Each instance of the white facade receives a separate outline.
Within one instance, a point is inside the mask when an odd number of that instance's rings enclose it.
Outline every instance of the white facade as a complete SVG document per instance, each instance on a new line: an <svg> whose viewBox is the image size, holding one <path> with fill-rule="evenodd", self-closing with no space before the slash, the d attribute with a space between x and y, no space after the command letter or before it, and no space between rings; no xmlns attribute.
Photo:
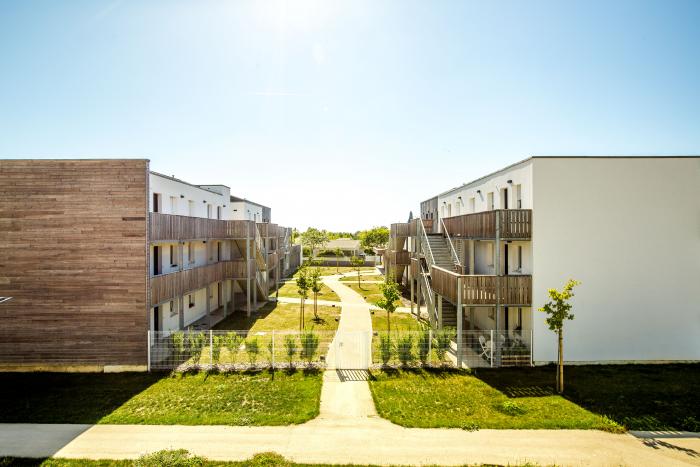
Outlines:
<svg viewBox="0 0 700 467"><path fill-rule="evenodd" d="M500 246L501 274L505 272L504 247L509 249L507 270L509 275L532 274L532 308L521 309L522 330L533 329L533 360L540 363L555 361L557 350L555 335L545 324L545 314L536 310L548 300L547 289L562 287L569 277L581 281L573 301L574 320L565 323L565 359L569 362L598 362L700 360L700 158L664 157L534 157L438 195L438 211L441 218L496 209L532 209L532 240L505 242ZM474 244L474 274L494 274L494 240L482 240ZM465 308L465 317L482 329L494 328L493 308ZM508 322L512 330L518 308L510 308Z"/></svg>
<svg viewBox="0 0 700 467"><path fill-rule="evenodd" d="M195 217L229 220L233 219L230 206L230 189L224 185L197 186L157 173L151 172L149 179L149 211Z"/></svg>
<svg viewBox="0 0 700 467"><path fill-rule="evenodd" d="M255 203L245 200L241 201L230 201L231 206L230 211L231 219L238 220L253 220L257 222L263 222L263 207Z"/></svg>

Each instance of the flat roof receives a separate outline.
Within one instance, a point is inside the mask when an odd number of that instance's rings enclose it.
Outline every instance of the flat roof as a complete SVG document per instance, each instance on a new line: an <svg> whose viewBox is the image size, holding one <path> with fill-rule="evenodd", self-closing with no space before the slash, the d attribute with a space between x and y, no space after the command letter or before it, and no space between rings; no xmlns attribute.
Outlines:
<svg viewBox="0 0 700 467"><path fill-rule="evenodd" d="M244 202L252 204L263 208L270 209L269 207L253 201L243 198L232 195L230 197L230 201L233 202Z"/></svg>
<svg viewBox="0 0 700 467"><path fill-rule="evenodd" d="M629 155L625 156L617 155L607 156L585 155L552 155L548 156L542 155L531 156L502 168L492 172L473 180L447 190L420 202L423 203L429 201L437 197L444 196L458 190L486 179L492 176L511 169L519 165L530 161L533 159L554 159L558 158L563 159L650 159L700 158L700 155Z"/></svg>
<svg viewBox="0 0 700 467"><path fill-rule="evenodd" d="M203 190L217 195L222 196L221 194L217 192L200 185L193 184L175 177L162 174L154 171L150 171L151 174L167 179L188 185L189 186ZM223 186L230 189L228 186L219 184L207 184L210 186Z"/></svg>

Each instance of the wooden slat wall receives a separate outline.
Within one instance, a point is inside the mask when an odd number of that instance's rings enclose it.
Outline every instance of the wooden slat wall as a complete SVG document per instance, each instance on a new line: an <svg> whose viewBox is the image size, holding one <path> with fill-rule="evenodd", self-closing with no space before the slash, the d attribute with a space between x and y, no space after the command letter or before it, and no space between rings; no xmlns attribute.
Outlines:
<svg viewBox="0 0 700 467"><path fill-rule="evenodd" d="M488 211L445 218L443 220L446 228L450 235L455 237L478 238L495 238L496 230L496 216L500 216L500 233L502 239L531 239L532 210L526 209L513 209L511 210L502 210Z"/></svg>
<svg viewBox="0 0 700 467"><path fill-rule="evenodd" d="M13 300L0 305L0 365L146 365L147 301L147 256L148 160L0 160L0 296L13 296Z"/></svg>
<svg viewBox="0 0 700 467"><path fill-rule="evenodd" d="M245 260L234 260L232 261L223 261L212 264L154 277L150 279L151 289L151 307L187 293L204 287L212 283L228 279L238 279L247 278Z"/></svg>
<svg viewBox="0 0 700 467"><path fill-rule="evenodd" d="M391 265L410 265L410 252L403 250L387 250L387 256Z"/></svg>
<svg viewBox="0 0 700 467"><path fill-rule="evenodd" d="M195 239L224 239L253 237L254 222L242 220L219 220L159 213L149 213L150 219L150 230L149 237L150 241L183 241Z"/></svg>
<svg viewBox="0 0 700 467"><path fill-rule="evenodd" d="M409 223L395 223L391 224L390 231L390 236L395 238L396 237L408 237L410 232L410 227Z"/></svg>
<svg viewBox="0 0 700 467"><path fill-rule="evenodd" d="M500 305L531 305L532 299L532 278L528 275L497 276L491 275L461 275L433 266L431 270L431 277L433 290L453 303L457 302L457 284L460 277L462 282L462 305L496 305L496 293L497 287L500 287Z"/></svg>

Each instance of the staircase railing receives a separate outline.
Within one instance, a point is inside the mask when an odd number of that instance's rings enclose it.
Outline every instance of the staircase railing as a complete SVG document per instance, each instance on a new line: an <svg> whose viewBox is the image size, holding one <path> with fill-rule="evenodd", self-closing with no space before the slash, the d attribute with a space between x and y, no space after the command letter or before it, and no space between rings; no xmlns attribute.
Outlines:
<svg viewBox="0 0 700 467"><path fill-rule="evenodd" d="M442 229L448 241L453 261L455 266L455 270L462 274L462 267L461 263L459 259L459 255L457 254L450 236L448 231L445 225L443 218L441 216L440 221L442 224Z"/></svg>
<svg viewBox="0 0 700 467"><path fill-rule="evenodd" d="M419 223L418 232L421 246L421 250L425 253L426 260L428 263L428 271L431 266L435 264L434 256L429 242L427 239L427 235L422 219L418 219L418 225Z"/></svg>
<svg viewBox="0 0 700 467"><path fill-rule="evenodd" d="M257 225L254 224L254 231L255 259L257 267L255 277L261 288L267 294L268 289L267 270L267 252L259 230Z"/></svg>
<svg viewBox="0 0 700 467"><path fill-rule="evenodd" d="M429 277L429 273L426 271L421 262L419 262L421 268L420 275L423 279L424 291L424 297L426 305L428 309L428 314L434 318L434 323L438 323L438 319L437 310L434 301L434 296L430 282Z"/></svg>

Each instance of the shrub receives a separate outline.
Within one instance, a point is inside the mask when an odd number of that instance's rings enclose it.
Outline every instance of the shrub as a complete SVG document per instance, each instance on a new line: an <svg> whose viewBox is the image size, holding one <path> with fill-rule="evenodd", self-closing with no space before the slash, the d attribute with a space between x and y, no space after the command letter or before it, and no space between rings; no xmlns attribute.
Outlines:
<svg viewBox="0 0 700 467"><path fill-rule="evenodd" d="M287 357L290 367L293 366L294 357L297 351L296 344L296 339L294 335L287 334L289 335L285 335L284 344Z"/></svg>
<svg viewBox="0 0 700 467"><path fill-rule="evenodd" d="M224 342L224 336L214 335L212 338L212 359L211 364L213 365L219 362L221 352Z"/></svg>
<svg viewBox="0 0 700 467"><path fill-rule="evenodd" d="M451 328L444 328L435 332L434 344L436 352L438 359L441 363L444 363L446 354L450 346L451 341L455 338L456 334L455 330Z"/></svg>
<svg viewBox="0 0 700 467"><path fill-rule="evenodd" d="M243 340L241 336L234 332L228 332L224 337L224 345L227 349L232 363L235 363L236 358L242 342Z"/></svg>
<svg viewBox="0 0 700 467"><path fill-rule="evenodd" d="M431 331L428 329L423 329L419 336L417 344L418 346L418 356L420 361L423 365L427 364L429 358L430 342L430 337Z"/></svg>
<svg viewBox="0 0 700 467"><path fill-rule="evenodd" d="M318 349L320 341L319 337L312 330L307 332L303 332L300 336L301 348L301 357L306 359L310 366L311 361L315 355Z"/></svg>
<svg viewBox="0 0 700 467"><path fill-rule="evenodd" d="M171 335L171 338L173 345L175 360L176 365L180 363L185 355L185 336L183 332L176 332Z"/></svg>
<svg viewBox="0 0 700 467"><path fill-rule="evenodd" d="M279 454L272 452L266 452L262 453L256 454L249 460L245 462L245 465L249 467L288 467L292 465L292 463Z"/></svg>
<svg viewBox="0 0 700 467"><path fill-rule="evenodd" d="M507 415L515 416L517 415L521 415L525 413L525 409L519 405L516 401L507 400L504 401L496 407L497 410Z"/></svg>
<svg viewBox="0 0 700 467"><path fill-rule="evenodd" d="M252 338L247 340L245 345L245 349L248 355L249 360L252 365L255 365L259 354L260 350L259 342L257 338Z"/></svg>
<svg viewBox="0 0 700 467"><path fill-rule="evenodd" d="M135 461L134 465L138 467L193 467L204 466L206 463L206 458L192 455L185 449L177 450L163 450L141 456Z"/></svg>
<svg viewBox="0 0 700 467"><path fill-rule="evenodd" d="M396 346L399 360L404 367L413 362L414 358L413 347L413 336L410 334L405 334L398 337Z"/></svg>
<svg viewBox="0 0 700 467"><path fill-rule="evenodd" d="M190 332L188 335L188 344L189 350L192 355L193 360L196 365L198 365L200 361L202 352L206 342L206 336L204 332L195 332L197 333Z"/></svg>
<svg viewBox="0 0 700 467"><path fill-rule="evenodd" d="M393 343L391 337L388 333L384 333L380 335L379 345L380 357L383 365L386 366L391 359L393 354Z"/></svg>

